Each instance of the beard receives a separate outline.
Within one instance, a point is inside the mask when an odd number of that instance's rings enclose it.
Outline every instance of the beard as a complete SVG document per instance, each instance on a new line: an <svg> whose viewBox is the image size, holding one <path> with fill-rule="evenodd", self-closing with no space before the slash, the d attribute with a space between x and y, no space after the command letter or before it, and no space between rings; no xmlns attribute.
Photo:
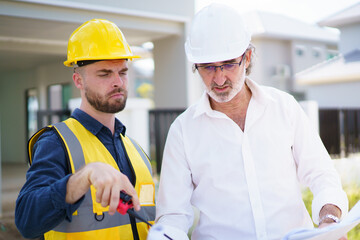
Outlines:
<svg viewBox="0 0 360 240"><path fill-rule="evenodd" d="M108 113L117 113L121 111L125 108L127 97L128 92L124 89L118 88L105 95L101 95L97 93L96 93L87 87L85 87L85 96L87 100L90 104L92 106L97 110L101 112ZM117 93L121 93L125 96L121 99L115 99L112 103L108 100L112 95Z"/></svg>
<svg viewBox="0 0 360 240"><path fill-rule="evenodd" d="M206 91L211 98L217 102L222 103L228 102L234 98L241 90L244 84L244 81L239 80L233 83L229 80L226 80L224 84L221 86L220 86L213 82L210 87L208 87ZM220 92L220 93L213 90L216 87L224 87L226 86L230 88L230 90L226 92Z"/></svg>

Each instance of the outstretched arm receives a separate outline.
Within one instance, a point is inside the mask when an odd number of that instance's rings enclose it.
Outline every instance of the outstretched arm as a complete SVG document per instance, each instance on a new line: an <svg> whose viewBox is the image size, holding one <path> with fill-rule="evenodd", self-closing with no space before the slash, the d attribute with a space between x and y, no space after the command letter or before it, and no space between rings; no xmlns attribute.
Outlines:
<svg viewBox="0 0 360 240"><path fill-rule="evenodd" d="M96 190L96 201L104 207L109 206L109 214L113 215L116 211L119 201L120 195L120 191L124 191L128 194L132 196L132 200L135 210L140 210L140 206L137 194L134 188L130 182L127 176L107 164L98 162L88 164L70 177L67 183L66 198L66 203L73 204L79 200L89 189L92 184Z"/></svg>

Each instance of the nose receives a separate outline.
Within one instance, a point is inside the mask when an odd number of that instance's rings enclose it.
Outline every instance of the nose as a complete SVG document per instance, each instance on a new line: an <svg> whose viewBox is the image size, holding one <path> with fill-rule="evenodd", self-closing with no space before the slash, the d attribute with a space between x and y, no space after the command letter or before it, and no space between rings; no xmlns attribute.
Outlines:
<svg viewBox="0 0 360 240"><path fill-rule="evenodd" d="M213 76L213 80L217 85L221 86L225 83L226 79L224 72L221 70L223 70L222 66L218 66L215 70L215 72ZM217 69L218 67L219 69L219 70Z"/></svg>
<svg viewBox="0 0 360 240"><path fill-rule="evenodd" d="M115 74L115 76L113 80L113 87L122 87L124 84L124 80L122 76L118 74Z"/></svg>

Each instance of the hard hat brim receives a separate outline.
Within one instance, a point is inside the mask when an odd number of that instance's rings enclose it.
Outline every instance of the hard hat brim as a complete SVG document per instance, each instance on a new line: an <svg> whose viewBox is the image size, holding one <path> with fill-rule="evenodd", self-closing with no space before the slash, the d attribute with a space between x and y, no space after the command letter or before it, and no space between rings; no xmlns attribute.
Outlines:
<svg viewBox="0 0 360 240"><path fill-rule="evenodd" d="M134 56L123 57L115 58L109 58L103 59L105 58L93 59L95 58L87 59L78 59L74 61L75 60L68 60L63 62L64 65L68 67L73 67L75 66L77 62L81 61L94 60L99 60L103 61L110 60L117 60L128 59L132 61L135 58L141 58L140 56L136 55Z"/></svg>

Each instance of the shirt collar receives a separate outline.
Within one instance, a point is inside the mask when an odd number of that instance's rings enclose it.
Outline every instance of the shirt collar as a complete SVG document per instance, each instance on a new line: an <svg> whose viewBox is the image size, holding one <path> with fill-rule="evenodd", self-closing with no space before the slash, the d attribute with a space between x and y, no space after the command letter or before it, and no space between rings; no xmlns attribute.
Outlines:
<svg viewBox="0 0 360 240"><path fill-rule="evenodd" d="M93 134L96 135L104 128L108 128L101 123L89 115L85 112L77 108L76 108L72 114L71 118L72 117L79 121L85 128ZM126 127L117 119L115 117L115 135L117 135L121 133L124 137L125 135Z"/></svg>
<svg viewBox="0 0 360 240"><path fill-rule="evenodd" d="M263 87L259 85L255 82L249 78L247 77L245 80L245 82L250 89L252 93L252 100L256 101L260 104L265 106L270 101L274 101L274 99L265 91L264 91ZM212 109L210 105L209 96L206 92L207 91L204 91L197 105L196 110L193 116L193 118L195 118L205 113L210 116L215 116L217 112Z"/></svg>
<svg viewBox="0 0 360 240"><path fill-rule="evenodd" d="M275 101L275 99L266 91L265 90L266 87L260 85L251 79L247 77L245 81L247 85L250 89L252 93L252 99L253 99L261 104L265 106L270 101Z"/></svg>

